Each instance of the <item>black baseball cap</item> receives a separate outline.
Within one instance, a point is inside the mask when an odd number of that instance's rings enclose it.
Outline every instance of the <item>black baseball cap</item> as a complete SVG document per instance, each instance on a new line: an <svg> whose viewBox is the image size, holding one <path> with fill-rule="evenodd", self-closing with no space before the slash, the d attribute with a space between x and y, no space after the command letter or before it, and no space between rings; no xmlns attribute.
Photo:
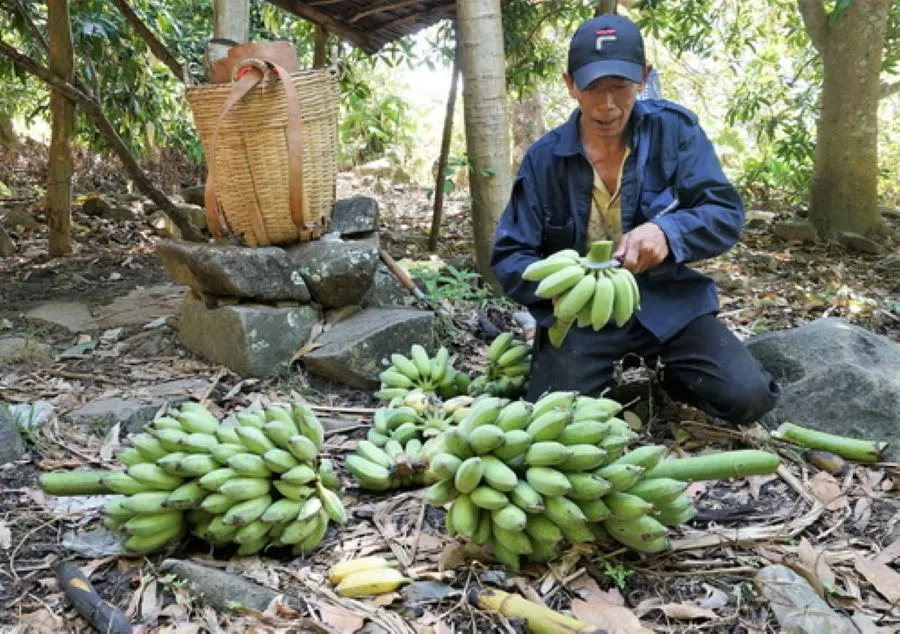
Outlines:
<svg viewBox="0 0 900 634"><path fill-rule="evenodd" d="M638 27L624 16L614 15L603 15L592 19L580 26L571 39L568 56L568 71L578 89L583 90L596 79L607 76L616 76L623 77L637 83L642 83L644 67L646 63L643 39Z"/></svg>

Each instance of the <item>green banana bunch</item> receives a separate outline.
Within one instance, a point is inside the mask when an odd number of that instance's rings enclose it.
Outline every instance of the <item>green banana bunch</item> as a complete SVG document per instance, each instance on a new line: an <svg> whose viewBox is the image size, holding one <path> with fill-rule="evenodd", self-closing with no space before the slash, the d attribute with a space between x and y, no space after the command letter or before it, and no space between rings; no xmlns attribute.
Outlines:
<svg viewBox="0 0 900 634"><path fill-rule="evenodd" d="M533 404L488 396L477 397L457 426L444 432L442 449L431 459L430 472L434 482L426 491L426 500L435 507L449 505L444 522L448 532L490 547L497 560L516 569L523 558L543 562L553 557L562 543L596 542L600 535L643 553L658 552L668 547L667 527L689 520L696 513L690 499L683 495L687 484L668 478L644 479L662 458L666 448L654 445L642 446L626 452L627 446L638 436L617 415L623 407L612 399L581 397L573 392L548 393Z"/></svg>
<svg viewBox="0 0 900 634"><path fill-rule="evenodd" d="M485 394L507 398L519 398L525 393L530 372L530 359L531 353L529 345L514 339L512 333L504 332L497 336L488 347L487 353L488 365L485 374L472 380L469 386L469 394L474 396Z"/></svg>
<svg viewBox="0 0 900 634"><path fill-rule="evenodd" d="M611 260L612 242L607 241L593 242L584 259L572 250L561 251L528 266L522 274L523 280L539 282L535 293L539 298L554 299L554 323L547 333L552 345L560 347L573 324L598 331L612 322L618 327L623 327L640 308L640 294L637 282L631 272L622 268L597 268L591 266Z"/></svg>
<svg viewBox="0 0 900 634"><path fill-rule="evenodd" d="M381 383L380 388L375 394L376 398L389 402L396 398L401 398L410 390L420 390L427 394L437 395L443 398L450 398L467 392L470 378L464 373L456 371L450 362L448 349L440 347L432 358L421 344L413 344L409 357L398 353L391 354L389 367L380 373L379 378Z"/></svg>
<svg viewBox="0 0 900 634"><path fill-rule="evenodd" d="M238 412L231 423L222 423L201 405L187 402L167 416L161 417L131 437L131 445L120 454L126 470L106 472L100 480L109 491L121 494L110 499L105 508L103 526L124 533L124 547L130 554L143 555L163 549L189 532L217 546L236 544L239 555L254 554L269 546L291 546L296 554L307 554L321 542L330 523L343 523L347 516L337 493L341 486L332 461L317 458L324 439L324 429L310 408L301 403L271 405L263 409Z"/></svg>

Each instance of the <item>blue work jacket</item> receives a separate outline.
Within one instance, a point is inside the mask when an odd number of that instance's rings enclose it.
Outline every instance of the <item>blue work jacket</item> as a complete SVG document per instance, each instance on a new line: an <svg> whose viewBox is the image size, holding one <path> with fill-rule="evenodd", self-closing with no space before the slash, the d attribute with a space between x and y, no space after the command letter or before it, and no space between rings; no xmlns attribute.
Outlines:
<svg viewBox="0 0 900 634"><path fill-rule="evenodd" d="M724 174L713 147L691 111L665 100L639 100L635 104L629 125L631 151L624 164L620 187L622 226L626 232L647 221L657 224L667 237L670 253L665 262L637 276L641 297L641 309L635 317L662 342L668 339L697 317L720 309L714 280L686 266L687 262L718 256L738 241L745 214L740 196ZM593 169L584 152L579 133L580 110L576 109L568 121L534 143L527 151L513 185L511 196L497 227L492 257L492 269L508 296L526 306L541 326L549 327L553 321L551 302L535 296L536 283L523 281L520 275L528 265L561 249L572 248L584 254L594 178Z"/></svg>

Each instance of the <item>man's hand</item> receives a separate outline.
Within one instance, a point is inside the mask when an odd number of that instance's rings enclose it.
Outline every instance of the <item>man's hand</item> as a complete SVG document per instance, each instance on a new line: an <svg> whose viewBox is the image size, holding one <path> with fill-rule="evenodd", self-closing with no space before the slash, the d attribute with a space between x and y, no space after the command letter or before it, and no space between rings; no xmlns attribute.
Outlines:
<svg viewBox="0 0 900 634"><path fill-rule="evenodd" d="M662 263L669 254L669 249L667 239L663 231L655 224L647 222L624 234L621 239L613 257L622 261L622 266L635 274L641 273Z"/></svg>

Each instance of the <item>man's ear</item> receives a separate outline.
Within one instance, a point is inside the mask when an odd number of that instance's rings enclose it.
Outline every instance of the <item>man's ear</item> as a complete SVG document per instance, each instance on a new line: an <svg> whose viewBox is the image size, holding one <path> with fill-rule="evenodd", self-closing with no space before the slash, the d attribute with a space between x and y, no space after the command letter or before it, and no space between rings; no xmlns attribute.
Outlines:
<svg viewBox="0 0 900 634"><path fill-rule="evenodd" d="M645 64L643 71L643 76L641 84L640 84L638 92L642 92L645 88L648 81L649 76L653 69L653 64Z"/></svg>
<svg viewBox="0 0 900 634"><path fill-rule="evenodd" d="M574 84L574 81L571 76L568 72L563 72L563 78L567 86L569 95L574 99L576 99L576 88Z"/></svg>

